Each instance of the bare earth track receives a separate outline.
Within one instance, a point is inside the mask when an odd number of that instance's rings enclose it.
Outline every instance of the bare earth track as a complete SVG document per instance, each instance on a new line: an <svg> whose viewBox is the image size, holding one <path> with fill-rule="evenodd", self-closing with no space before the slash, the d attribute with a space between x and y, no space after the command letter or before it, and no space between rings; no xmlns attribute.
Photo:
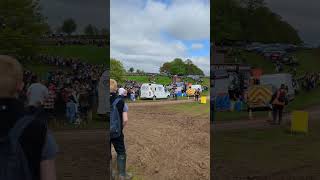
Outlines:
<svg viewBox="0 0 320 180"><path fill-rule="evenodd" d="M125 138L128 157L128 167L134 174L137 177L148 180L184 180L209 179L210 145L209 139L210 129L209 115L195 116L187 116L182 112L168 111L166 107L180 103L185 103L192 102L192 100L184 100L180 101L167 101L129 104L129 123L125 130ZM103 180L107 179L106 172L108 165L106 135L106 130L78 130L60 131L54 132L60 151L57 161L57 165L58 179L65 180L73 179L84 180Z"/></svg>
<svg viewBox="0 0 320 180"><path fill-rule="evenodd" d="M132 166L143 179L164 179L168 180L173 179L209 179L209 163L210 159L209 148L209 115L205 116L195 117L186 116L181 112L170 112L163 108L164 103L149 103L144 105L138 104L129 107L129 124L125 131L126 142L127 146L129 166Z"/></svg>

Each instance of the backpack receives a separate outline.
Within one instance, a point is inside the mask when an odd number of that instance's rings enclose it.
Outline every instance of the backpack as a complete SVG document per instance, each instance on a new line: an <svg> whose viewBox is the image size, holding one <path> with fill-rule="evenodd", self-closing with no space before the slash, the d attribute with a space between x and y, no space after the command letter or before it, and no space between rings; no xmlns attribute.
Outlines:
<svg viewBox="0 0 320 180"><path fill-rule="evenodd" d="M34 116L25 116L16 122L13 128L9 131L8 136L0 139L0 180L31 180L33 179L31 171L29 167L29 163L23 150L19 140L25 128L34 120Z"/></svg>
<svg viewBox="0 0 320 180"><path fill-rule="evenodd" d="M119 96L118 99L117 97L113 103L112 102L110 117L110 139L114 139L120 137L121 135L121 119L119 113L119 112L116 105L117 105L120 100L122 100Z"/></svg>

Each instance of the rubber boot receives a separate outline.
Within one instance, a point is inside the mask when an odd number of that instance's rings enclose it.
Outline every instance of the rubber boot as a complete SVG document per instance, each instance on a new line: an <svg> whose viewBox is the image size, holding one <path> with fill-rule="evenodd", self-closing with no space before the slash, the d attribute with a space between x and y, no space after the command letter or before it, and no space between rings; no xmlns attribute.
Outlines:
<svg viewBox="0 0 320 180"><path fill-rule="evenodd" d="M132 178L131 175L127 174L126 169L126 155L118 155L117 158L117 163L119 176L119 180L130 180Z"/></svg>

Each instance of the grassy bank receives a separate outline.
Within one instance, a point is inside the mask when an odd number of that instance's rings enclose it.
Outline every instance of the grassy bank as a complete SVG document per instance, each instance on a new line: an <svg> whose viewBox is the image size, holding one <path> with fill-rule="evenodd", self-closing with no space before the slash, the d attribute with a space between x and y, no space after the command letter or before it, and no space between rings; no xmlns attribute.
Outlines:
<svg viewBox="0 0 320 180"><path fill-rule="evenodd" d="M260 130L252 129L245 129L228 132L215 132L214 136L214 153L215 175L226 175L226 173L230 176L251 176L255 175L260 176L267 176L279 172L283 172L283 175L290 175L296 172L300 175L313 175L311 174L303 174L298 171L304 168L299 169L299 167L309 167L314 170L318 165L320 158L317 152L320 147L320 131L318 131L320 124L319 122L314 122L310 127L310 132L307 136L302 134L292 135L286 131L286 128L282 127L277 127L269 129ZM293 169L298 168L297 171Z"/></svg>

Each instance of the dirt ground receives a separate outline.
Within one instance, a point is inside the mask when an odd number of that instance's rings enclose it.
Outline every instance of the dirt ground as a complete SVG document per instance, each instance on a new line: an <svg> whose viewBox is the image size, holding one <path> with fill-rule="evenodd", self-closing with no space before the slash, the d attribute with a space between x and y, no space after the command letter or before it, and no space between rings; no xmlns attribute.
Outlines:
<svg viewBox="0 0 320 180"><path fill-rule="evenodd" d="M128 165L134 172L137 177L143 177L140 179L154 179L159 180L182 179L184 180L209 179L210 156L209 147L210 147L209 140L210 129L209 122L209 115L195 117L185 116L183 112L171 112L164 108L169 105L173 105L178 102L165 102L167 103L129 104L129 123L125 130L125 135L128 157Z"/></svg>
<svg viewBox="0 0 320 180"><path fill-rule="evenodd" d="M125 138L128 157L128 169L134 174L135 179L152 180L198 180L209 179L210 146L209 141L210 128L209 115L193 116L184 116L184 112L178 112L168 111L167 106L179 103L189 103L193 101L168 101L164 102L157 102L129 104L129 123L125 130ZM69 180L73 179L84 180L104 180L108 179L106 174L108 165L106 150L107 146L106 140L107 138L105 130L70 130L68 131L60 131L54 132L60 151L57 160L57 172L59 180Z"/></svg>
<svg viewBox="0 0 320 180"><path fill-rule="evenodd" d="M106 130L70 130L68 131L62 131L54 132L54 135L59 146L59 152L56 163L57 169L57 179L60 180L75 180L73 179L82 180L106 180L107 167L106 146Z"/></svg>

